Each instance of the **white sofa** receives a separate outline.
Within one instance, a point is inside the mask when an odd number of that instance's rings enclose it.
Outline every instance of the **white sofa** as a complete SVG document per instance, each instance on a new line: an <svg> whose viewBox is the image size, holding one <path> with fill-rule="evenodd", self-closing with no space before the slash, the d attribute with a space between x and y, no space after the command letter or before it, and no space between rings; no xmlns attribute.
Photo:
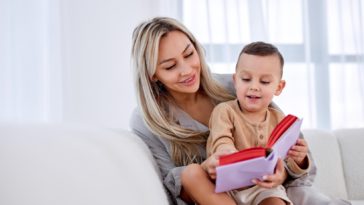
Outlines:
<svg viewBox="0 0 364 205"><path fill-rule="evenodd" d="M129 131L78 125L52 124L34 124L30 125L8 124L1 124L0 129L0 205L119 205L123 204L134 205L163 205L168 204L155 164L147 147L141 140ZM364 204L364 156L360 151L364 144L364 129L355 129L339 130L332 132L320 130L304 130L319 170L315 186L323 192L331 196L349 199L355 204Z"/></svg>

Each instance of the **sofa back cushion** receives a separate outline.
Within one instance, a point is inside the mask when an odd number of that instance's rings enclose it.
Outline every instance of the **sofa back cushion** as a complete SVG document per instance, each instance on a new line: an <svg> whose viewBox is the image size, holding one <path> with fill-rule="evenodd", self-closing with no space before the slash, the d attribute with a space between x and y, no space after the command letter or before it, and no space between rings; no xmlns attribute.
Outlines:
<svg viewBox="0 0 364 205"><path fill-rule="evenodd" d="M347 194L346 187L342 165L341 155L338 142L336 138L332 132L315 129L311 129L309 130L305 130L303 131L305 138L307 141L317 167L317 175L315 179L314 186L324 193L332 197L337 197L347 199Z"/></svg>
<svg viewBox="0 0 364 205"><path fill-rule="evenodd" d="M341 150L345 179L346 177L346 183L348 194L349 199L356 200L364 200L364 193L363 189L364 181L364 155L362 152L364 145L364 128L359 129L346 129L336 130L335 133L338 139Z"/></svg>

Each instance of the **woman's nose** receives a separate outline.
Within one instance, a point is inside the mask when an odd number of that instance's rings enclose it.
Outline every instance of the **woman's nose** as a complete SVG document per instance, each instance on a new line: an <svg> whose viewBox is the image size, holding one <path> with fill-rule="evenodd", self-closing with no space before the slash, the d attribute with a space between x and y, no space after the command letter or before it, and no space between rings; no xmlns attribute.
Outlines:
<svg viewBox="0 0 364 205"><path fill-rule="evenodd" d="M192 70L192 67L188 65L184 64L185 65L181 65L181 69L180 74L181 76L185 76L190 74Z"/></svg>

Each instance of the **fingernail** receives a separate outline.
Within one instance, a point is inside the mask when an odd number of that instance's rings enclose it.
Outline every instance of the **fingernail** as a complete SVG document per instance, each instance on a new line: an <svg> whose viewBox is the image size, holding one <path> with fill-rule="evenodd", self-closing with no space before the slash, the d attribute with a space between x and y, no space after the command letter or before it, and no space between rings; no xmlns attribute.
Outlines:
<svg viewBox="0 0 364 205"><path fill-rule="evenodd" d="M261 178L263 178L263 180L267 180L268 178L269 177L265 175Z"/></svg>
<svg viewBox="0 0 364 205"><path fill-rule="evenodd" d="M255 185L257 182L257 180L253 179L252 181Z"/></svg>

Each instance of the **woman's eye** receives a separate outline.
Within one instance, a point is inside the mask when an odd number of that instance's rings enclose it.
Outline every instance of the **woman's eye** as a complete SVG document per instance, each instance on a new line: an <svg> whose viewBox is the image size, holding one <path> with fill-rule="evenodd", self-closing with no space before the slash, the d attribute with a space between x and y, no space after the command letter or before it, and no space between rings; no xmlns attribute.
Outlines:
<svg viewBox="0 0 364 205"><path fill-rule="evenodd" d="M194 53L194 51L193 51L189 53L184 57L187 58L193 55Z"/></svg>
<svg viewBox="0 0 364 205"><path fill-rule="evenodd" d="M170 70L176 65L172 65L165 68L167 70Z"/></svg>

